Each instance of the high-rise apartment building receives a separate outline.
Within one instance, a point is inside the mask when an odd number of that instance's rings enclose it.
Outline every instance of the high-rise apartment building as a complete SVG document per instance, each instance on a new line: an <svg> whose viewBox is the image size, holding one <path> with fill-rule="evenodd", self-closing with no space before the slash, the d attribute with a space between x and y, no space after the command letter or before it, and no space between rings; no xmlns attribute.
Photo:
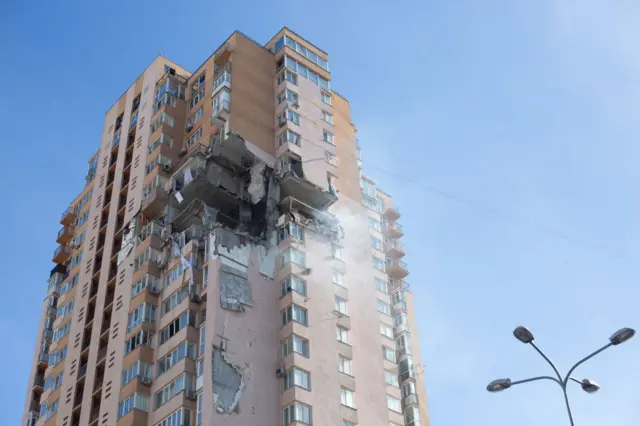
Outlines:
<svg viewBox="0 0 640 426"><path fill-rule="evenodd" d="M398 210L372 180L361 175L359 149L348 101L330 88L328 54L285 27L264 46L236 31L193 73L159 56L107 112L100 147L90 160L85 188L63 213L37 340L22 423L27 426L188 426L211 425L246 426L309 425L426 426L428 421L412 295L407 288Z"/></svg>

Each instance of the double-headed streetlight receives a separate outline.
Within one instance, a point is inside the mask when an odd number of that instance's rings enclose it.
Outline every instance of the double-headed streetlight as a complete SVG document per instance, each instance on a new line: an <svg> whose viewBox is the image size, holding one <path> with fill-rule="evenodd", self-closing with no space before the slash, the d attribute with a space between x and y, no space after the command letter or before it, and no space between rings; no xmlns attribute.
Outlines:
<svg viewBox="0 0 640 426"><path fill-rule="evenodd" d="M580 365L608 348L625 342L634 336L636 330L629 328L623 328L614 333L609 339L609 343L582 359L572 366L563 379L558 370L551 360L542 352L534 342L533 334L527 328L520 326L515 329L513 334L520 342L531 345L545 360L551 366L555 373L556 377L548 376L540 376L522 380L514 381L508 378L500 379L495 380L488 384L487 389L490 392L497 392L505 390L514 385L526 383L541 380L550 380L559 385L562 389L571 426L574 426L573 419L567 395L567 384L571 381L579 384L586 393L594 393L600 389L599 385L594 381L587 379L579 380L571 376L571 373Z"/></svg>

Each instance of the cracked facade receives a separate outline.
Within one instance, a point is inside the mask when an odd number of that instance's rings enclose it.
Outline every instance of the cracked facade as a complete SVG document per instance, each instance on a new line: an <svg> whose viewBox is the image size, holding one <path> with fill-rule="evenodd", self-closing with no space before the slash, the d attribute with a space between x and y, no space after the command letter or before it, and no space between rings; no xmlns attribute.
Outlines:
<svg viewBox="0 0 640 426"><path fill-rule="evenodd" d="M161 426L314 424L318 425L419 426L428 424L424 379L411 293L408 288L398 209L373 180L361 174L359 149L348 101L330 88L327 53L285 27L263 46L236 31L193 73L159 56L107 112L100 147L90 160L85 188L62 215L42 316L24 410L24 425L94 426Z"/></svg>

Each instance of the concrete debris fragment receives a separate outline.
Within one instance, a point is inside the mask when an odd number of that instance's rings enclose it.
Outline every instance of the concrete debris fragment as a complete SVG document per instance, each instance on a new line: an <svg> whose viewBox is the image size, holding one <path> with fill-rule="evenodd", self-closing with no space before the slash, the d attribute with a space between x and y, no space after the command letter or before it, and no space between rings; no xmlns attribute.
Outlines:
<svg viewBox="0 0 640 426"><path fill-rule="evenodd" d="M275 279L275 273L276 257L279 251L276 245L271 245L268 247L261 245L258 246L259 262L259 269L260 273L270 278Z"/></svg>
<svg viewBox="0 0 640 426"><path fill-rule="evenodd" d="M246 272L225 264L221 265L219 281L220 304L222 308L235 311L244 311L244 305L249 306L253 305L252 296L252 292L250 284L247 278Z"/></svg>
<svg viewBox="0 0 640 426"><path fill-rule="evenodd" d="M266 168L266 164L261 162L257 162L250 170L251 179L249 184L248 191L251 196L251 202L255 204L262 200L266 194L264 172Z"/></svg>
<svg viewBox="0 0 640 426"><path fill-rule="evenodd" d="M134 235L136 230L137 218L133 218L129 224L123 238L120 251L118 252L117 263L118 266L124 261L134 247L135 243Z"/></svg>
<svg viewBox="0 0 640 426"><path fill-rule="evenodd" d="M228 359L228 354L215 346L213 346L212 355L213 402L215 410L219 413L228 414L234 413L245 388L245 369L240 366L233 363Z"/></svg>
<svg viewBox="0 0 640 426"><path fill-rule="evenodd" d="M240 235L226 228L216 228L210 235L209 246L210 252L209 254L211 258L215 258L221 256L223 260L223 264L228 264L234 266L242 265L246 268L249 264L250 252L250 246L248 238Z"/></svg>

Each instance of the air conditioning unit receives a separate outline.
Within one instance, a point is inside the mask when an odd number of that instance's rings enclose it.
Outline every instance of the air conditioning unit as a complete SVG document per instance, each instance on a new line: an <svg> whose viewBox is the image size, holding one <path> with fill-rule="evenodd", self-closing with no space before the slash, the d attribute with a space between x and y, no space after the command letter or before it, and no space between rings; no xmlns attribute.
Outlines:
<svg viewBox="0 0 640 426"><path fill-rule="evenodd" d="M201 303L201 296L197 294L191 294L190 296L190 300L194 303Z"/></svg>
<svg viewBox="0 0 640 426"><path fill-rule="evenodd" d="M179 155L182 156L186 154L187 153L187 149L186 148L182 148L179 152Z"/></svg>
<svg viewBox="0 0 640 426"><path fill-rule="evenodd" d="M196 395L194 391L192 390L186 390L185 393L185 398L191 400L196 400Z"/></svg>
<svg viewBox="0 0 640 426"><path fill-rule="evenodd" d="M298 102L294 102L296 103L292 103L292 107L296 108L297 110L300 106Z"/></svg>
<svg viewBox="0 0 640 426"><path fill-rule="evenodd" d="M188 132L192 132L190 131L194 128L192 127L194 126L190 125L186 127L186 131Z"/></svg>
<svg viewBox="0 0 640 426"><path fill-rule="evenodd" d="M276 371L276 377L280 378L284 376L285 372L284 368L277 368Z"/></svg>
<svg viewBox="0 0 640 426"><path fill-rule="evenodd" d="M300 275L309 275L312 271L312 269L310 268L304 268L300 273Z"/></svg>
<svg viewBox="0 0 640 426"><path fill-rule="evenodd" d="M161 291L159 287L160 286L153 285L149 287L149 292L153 295L159 295Z"/></svg>
<svg viewBox="0 0 640 426"><path fill-rule="evenodd" d="M163 164L165 165L162 165L162 169L167 172L171 170L171 165L167 164Z"/></svg>
<svg viewBox="0 0 640 426"><path fill-rule="evenodd" d="M151 385L152 381L150 377L145 376L141 378L141 384L146 385Z"/></svg>
<svg viewBox="0 0 640 426"><path fill-rule="evenodd" d="M279 127L283 127L286 126L286 121L281 121L277 124L279 124Z"/></svg>

